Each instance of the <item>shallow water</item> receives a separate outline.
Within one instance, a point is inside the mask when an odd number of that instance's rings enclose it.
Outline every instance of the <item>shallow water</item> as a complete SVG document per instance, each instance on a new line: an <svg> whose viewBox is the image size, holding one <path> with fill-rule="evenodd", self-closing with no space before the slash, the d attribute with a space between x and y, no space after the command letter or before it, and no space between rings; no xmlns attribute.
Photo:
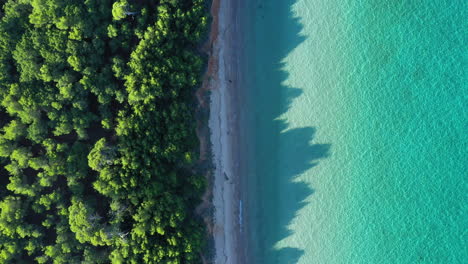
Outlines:
<svg viewBox="0 0 468 264"><path fill-rule="evenodd" d="M249 251L251 262L260 264L311 263L464 263L468 260L467 237L468 223L467 174L468 126L467 51L468 43L467 2L460 0L400 0L259 0L246 2L245 22L246 63L244 75L246 79L244 110L248 161L245 192L248 220Z"/></svg>

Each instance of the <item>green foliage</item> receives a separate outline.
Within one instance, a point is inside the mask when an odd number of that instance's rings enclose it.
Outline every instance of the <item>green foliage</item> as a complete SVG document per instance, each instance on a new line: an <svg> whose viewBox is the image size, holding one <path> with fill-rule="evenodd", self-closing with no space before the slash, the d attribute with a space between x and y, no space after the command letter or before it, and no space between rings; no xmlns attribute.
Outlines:
<svg viewBox="0 0 468 264"><path fill-rule="evenodd" d="M0 114L4 121L0 128L0 162L4 168L0 189L0 263L201 263L200 254L204 246L204 227L193 212L205 185L204 178L193 173L197 143L193 110L193 88L198 86L204 62L195 50L208 26L204 0L162 0L158 1L102 0L0 0L3 10L0 20Z"/></svg>
<svg viewBox="0 0 468 264"><path fill-rule="evenodd" d="M127 15L127 11L126 11L128 7L128 1L126 0L119 0L113 3L112 10L113 19L116 20L120 20L126 17Z"/></svg>

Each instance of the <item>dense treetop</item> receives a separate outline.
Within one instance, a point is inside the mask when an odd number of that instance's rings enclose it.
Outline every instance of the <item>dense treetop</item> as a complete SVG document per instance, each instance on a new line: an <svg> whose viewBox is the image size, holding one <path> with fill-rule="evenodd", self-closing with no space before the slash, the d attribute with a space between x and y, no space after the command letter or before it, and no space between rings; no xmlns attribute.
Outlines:
<svg viewBox="0 0 468 264"><path fill-rule="evenodd" d="M194 151L198 144L195 133L193 88L198 85L204 62L195 50L207 28L205 0L2 0L0 18L0 263L199 263L204 240L204 228L193 211L205 186L203 177L193 172Z"/></svg>

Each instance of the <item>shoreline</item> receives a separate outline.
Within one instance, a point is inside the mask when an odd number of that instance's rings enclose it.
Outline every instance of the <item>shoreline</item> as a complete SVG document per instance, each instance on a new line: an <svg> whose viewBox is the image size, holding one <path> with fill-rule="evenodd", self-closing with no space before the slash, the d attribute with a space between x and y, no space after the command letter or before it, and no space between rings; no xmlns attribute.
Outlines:
<svg viewBox="0 0 468 264"><path fill-rule="evenodd" d="M227 264L244 263L244 250L241 246L241 226L242 222L241 215L240 183L239 114L239 74L238 70L239 60L233 48L236 44L238 22L237 18L238 12L238 2L213 0L211 8L212 23L209 40L209 57L207 71L201 88L205 91L210 91L209 114L208 124L209 128L213 170L211 189L206 192L212 192L212 205L214 212L212 219L212 226L207 228L213 237L214 249L213 263L223 263Z"/></svg>

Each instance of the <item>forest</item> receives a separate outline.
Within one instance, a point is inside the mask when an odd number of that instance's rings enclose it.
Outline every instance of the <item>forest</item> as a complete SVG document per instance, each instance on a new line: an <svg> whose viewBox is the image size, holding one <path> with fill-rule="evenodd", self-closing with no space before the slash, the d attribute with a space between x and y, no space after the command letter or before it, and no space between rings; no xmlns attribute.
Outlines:
<svg viewBox="0 0 468 264"><path fill-rule="evenodd" d="M200 43L206 34L208 19L206 0L1 0L0 27L0 263L129 263L134 264L149 263L168 264L201 263L201 254L206 245L205 226L193 212L206 186L204 176L194 170L197 154L198 141L195 131L195 88L199 85L206 61L199 51Z"/></svg>

